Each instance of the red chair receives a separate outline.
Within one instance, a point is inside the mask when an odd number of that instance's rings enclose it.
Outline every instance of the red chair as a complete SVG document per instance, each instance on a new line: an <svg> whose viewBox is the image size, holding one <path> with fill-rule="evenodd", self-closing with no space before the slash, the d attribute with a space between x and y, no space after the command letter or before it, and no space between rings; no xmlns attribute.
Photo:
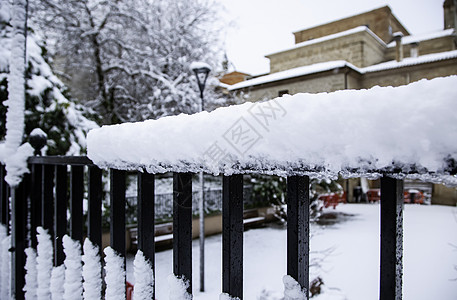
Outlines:
<svg viewBox="0 0 457 300"><path fill-rule="evenodd" d="M128 300L132 300L133 298L134 285L133 285L127 281L126 282L126 299Z"/></svg>

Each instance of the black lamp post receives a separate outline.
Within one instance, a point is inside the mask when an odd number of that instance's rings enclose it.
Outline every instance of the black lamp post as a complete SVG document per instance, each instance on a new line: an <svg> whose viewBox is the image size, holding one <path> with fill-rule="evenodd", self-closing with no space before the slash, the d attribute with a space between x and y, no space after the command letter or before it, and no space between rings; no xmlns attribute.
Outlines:
<svg viewBox="0 0 457 300"><path fill-rule="evenodd" d="M205 239L205 227L204 210L205 212L204 204L204 176L203 172L200 172L201 194L199 205L199 225L200 233L199 237L200 247L200 291L203 292L204 290L204 260L205 253L204 249ZM198 62L193 62L190 67L195 74L200 92L201 104L201 111L204 111L204 94L203 94L208 76L211 69L206 63Z"/></svg>
<svg viewBox="0 0 457 300"><path fill-rule="evenodd" d="M205 110L204 109L204 91L206 83L209 73L211 70L209 66L207 64L203 63L193 63L192 65L191 63L191 68L193 71L197 79L198 86L199 86L201 102L201 111Z"/></svg>

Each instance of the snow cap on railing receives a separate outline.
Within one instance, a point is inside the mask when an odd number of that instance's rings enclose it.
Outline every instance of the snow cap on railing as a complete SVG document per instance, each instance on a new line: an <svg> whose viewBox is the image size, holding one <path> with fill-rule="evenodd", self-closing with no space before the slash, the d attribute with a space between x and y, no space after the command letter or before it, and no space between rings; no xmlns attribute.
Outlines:
<svg viewBox="0 0 457 300"><path fill-rule="evenodd" d="M196 172L203 170L214 174L253 173L275 174L280 176L305 174L317 177L356 176L378 177L386 173L432 181L457 185L457 178L452 175L456 170L457 150L457 76L425 80L399 87L374 87L368 90L346 90L329 93L288 95L265 102L243 104L191 115L181 115L135 123L107 126L90 131L88 137L88 157L100 167L133 170L144 170L151 173L176 172Z"/></svg>

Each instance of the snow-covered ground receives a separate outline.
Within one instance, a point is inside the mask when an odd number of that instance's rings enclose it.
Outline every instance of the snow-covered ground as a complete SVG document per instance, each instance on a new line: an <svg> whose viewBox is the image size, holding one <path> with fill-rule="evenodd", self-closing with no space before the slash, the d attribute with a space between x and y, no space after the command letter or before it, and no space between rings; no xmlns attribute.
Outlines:
<svg viewBox="0 0 457 300"><path fill-rule="evenodd" d="M312 228L311 250L319 252L328 249L334 249L325 259L320 269L312 269L311 279L319 273L328 289L327 297L322 296L315 299L345 299L340 296L345 295L348 300L379 299L379 204L346 204L337 206L336 212L351 214L341 222L323 227L314 224ZM457 207L406 205L404 215L404 256L403 299L422 300L436 299L445 300L456 300L457 291L457 271L454 266L457 265L457 249L451 245L457 245ZM246 231L244 235L244 299L251 300L258 299L263 290L270 291L280 296L284 289L282 279L286 272L286 230L277 226ZM194 299L209 300L218 299L221 289L221 235L206 238L206 293L199 292L198 241L194 241L193 264ZM172 271L172 250L156 253L156 299L165 300L169 298L167 277ZM128 280L133 282L132 258L128 258Z"/></svg>

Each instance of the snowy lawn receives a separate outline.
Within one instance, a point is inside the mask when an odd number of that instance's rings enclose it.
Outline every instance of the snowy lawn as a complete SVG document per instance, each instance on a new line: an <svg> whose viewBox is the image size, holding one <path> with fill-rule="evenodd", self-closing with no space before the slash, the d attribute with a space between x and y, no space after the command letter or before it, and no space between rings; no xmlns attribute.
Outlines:
<svg viewBox="0 0 457 300"><path fill-rule="evenodd" d="M350 214L342 221L325 227L317 225L312 226L311 250L319 252L328 249L333 249L332 253L325 258L321 268L311 268L311 280L319 273L327 288L327 293L315 299L345 299L340 295L345 295L348 300L379 299L379 204L346 204L338 206L335 212ZM403 299L422 300L436 299L445 300L456 300L457 288L457 272L454 268L457 263L457 250L451 245L457 245L457 207L406 205L404 215L404 256ZM264 289L272 295L281 295L284 289L282 279L286 272L286 230L277 226L246 231L244 235L244 299L251 300L258 299ZM221 235L206 238L206 293L199 292L198 241L193 242L193 262L194 299L211 300L218 299L221 289ZM165 300L169 298L167 277L172 271L172 250L156 253L156 299ZM133 282L132 258L128 258L128 281ZM319 255L313 254L312 258Z"/></svg>

